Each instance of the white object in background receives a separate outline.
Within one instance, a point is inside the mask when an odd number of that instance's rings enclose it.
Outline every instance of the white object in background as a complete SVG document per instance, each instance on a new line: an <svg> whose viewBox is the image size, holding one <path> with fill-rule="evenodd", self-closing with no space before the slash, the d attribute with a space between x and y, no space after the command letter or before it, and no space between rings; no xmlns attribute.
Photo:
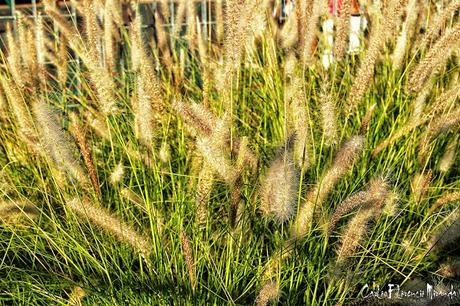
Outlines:
<svg viewBox="0 0 460 306"><path fill-rule="evenodd" d="M293 0L289 2L290 3L285 4L284 9L284 14L287 18L293 11L294 13L295 8L295 4Z"/></svg>
<svg viewBox="0 0 460 306"><path fill-rule="evenodd" d="M334 33L333 24L333 19L327 19L323 22L322 29L323 27L324 41L325 41L324 52L322 56L322 62L324 69L328 69L331 64L332 64L334 60L333 56L333 52L332 52L334 40L333 37Z"/></svg>
<svg viewBox="0 0 460 306"><path fill-rule="evenodd" d="M351 53L358 52L360 49L361 24L361 16L351 16L350 21L349 45L349 47L348 52Z"/></svg>
<svg viewBox="0 0 460 306"><path fill-rule="evenodd" d="M332 52L324 52L322 56L322 63L323 67L327 70L334 61L334 58Z"/></svg>

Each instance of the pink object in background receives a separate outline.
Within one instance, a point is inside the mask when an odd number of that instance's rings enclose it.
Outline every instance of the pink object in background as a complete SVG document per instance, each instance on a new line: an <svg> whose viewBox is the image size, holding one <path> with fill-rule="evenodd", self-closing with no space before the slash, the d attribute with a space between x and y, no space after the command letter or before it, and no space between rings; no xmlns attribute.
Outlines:
<svg viewBox="0 0 460 306"><path fill-rule="evenodd" d="M343 0L328 0L329 6L329 13L332 14L337 14L337 12L341 10ZM335 7L336 6L338 7Z"/></svg>

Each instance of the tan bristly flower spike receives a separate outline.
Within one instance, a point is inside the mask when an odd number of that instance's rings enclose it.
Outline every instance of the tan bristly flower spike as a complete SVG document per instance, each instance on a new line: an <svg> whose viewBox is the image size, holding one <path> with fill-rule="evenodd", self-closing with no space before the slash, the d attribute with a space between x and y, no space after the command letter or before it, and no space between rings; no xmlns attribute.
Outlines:
<svg viewBox="0 0 460 306"><path fill-rule="evenodd" d="M225 117L218 121L214 131L210 137L201 137L197 139L197 147L203 157L215 171L217 173L231 186L234 182L237 174L234 167L231 162L228 149L227 140L229 133L229 122L228 117Z"/></svg>
<svg viewBox="0 0 460 306"><path fill-rule="evenodd" d="M289 119L289 123L292 127L296 135L294 145L294 159L299 167L305 171L310 166L309 149L309 137L310 125L308 119L308 114L305 102L302 77L300 71L294 71L292 75L290 75L289 71L286 71L286 77L290 79L287 84L285 91L285 103L288 108L286 111Z"/></svg>
<svg viewBox="0 0 460 306"><path fill-rule="evenodd" d="M373 157L377 156L380 152L400 138L408 134L419 126L424 124L431 120L438 114L448 108L454 102L456 98L460 93L460 86L456 86L448 90L436 99L422 114L419 119L411 119L407 122L392 135L384 140L374 149L372 153ZM441 121L445 119L436 119L436 121ZM453 116L448 114L445 116Z"/></svg>
<svg viewBox="0 0 460 306"><path fill-rule="evenodd" d="M442 115L434 119L430 124L427 129L421 137L420 147L419 154L419 160L422 162L426 161L427 156L430 142L434 137L443 132L456 129L460 126L460 107L459 107L450 112Z"/></svg>
<svg viewBox="0 0 460 306"><path fill-rule="evenodd" d="M301 50L302 57L302 61L304 65L310 65L313 59L312 46L313 41L316 34L318 30L317 26L320 15L325 11L326 6L326 2L321 0L313 0L312 8L311 9L311 13L307 21L306 26L307 26L305 34L304 39L305 44L303 50ZM300 23L299 26L303 26Z"/></svg>
<svg viewBox="0 0 460 306"><path fill-rule="evenodd" d="M15 224L21 219L31 220L38 216L39 211L36 206L30 203L22 201L12 200L0 200L0 221L5 222L9 224Z"/></svg>
<svg viewBox="0 0 460 306"><path fill-rule="evenodd" d="M161 52L161 60L163 64L167 67L171 67L174 64L171 55L171 49L169 36L167 31L166 31L164 23L162 18L157 11L156 13L155 11L155 27L157 35L158 43L158 48Z"/></svg>
<svg viewBox="0 0 460 306"><path fill-rule="evenodd" d="M186 264L188 275L192 289L195 290L196 284L196 276L195 267L192 250L190 246L190 242L184 230L181 230L180 234L180 238L182 245L183 256L184 256Z"/></svg>
<svg viewBox="0 0 460 306"><path fill-rule="evenodd" d="M77 142L80 149L81 155L82 155L92 183L94 190L99 197L101 195L99 181L97 176L97 172L93 161L91 148L87 141L84 130L83 129L78 121L79 120L76 114L72 113L71 116L72 125L71 130Z"/></svg>
<svg viewBox="0 0 460 306"><path fill-rule="evenodd" d="M345 229L342 235L340 242L340 247L336 250L337 256L337 263L341 264L349 257L354 254L356 250L359 246L365 235L368 229L368 224L375 214L373 208L366 208L359 211L357 215L351 220Z"/></svg>
<svg viewBox="0 0 460 306"><path fill-rule="evenodd" d="M321 89L320 102L320 107L322 118L323 131L324 141L326 145L331 146L337 142L337 121L336 108L331 92L330 83L328 80L323 82L323 88Z"/></svg>
<svg viewBox="0 0 460 306"><path fill-rule="evenodd" d="M460 260L458 260L451 262L442 264L440 267L440 269L438 271L439 274L446 278L452 278L452 279L460 276Z"/></svg>
<svg viewBox="0 0 460 306"><path fill-rule="evenodd" d="M204 226L206 224L208 211L207 207L211 194L214 181L214 171L212 167L206 162L204 162L201 170L199 174L197 187L196 194L196 216L197 222L200 226Z"/></svg>
<svg viewBox="0 0 460 306"><path fill-rule="evenodd" d="M182 29L183 24L185 16L186 16L186 9L187 3L186 5L186 0L179 0L178 3L176 10L175 22L173 34L174 38L177 38Z"/></svg>
<svg viewBox="0 0 460 306"><path fill-rule="evenodd" d="M52 160L59 170L75 179L83 186L87 186L91 184L83 167L78 156L78 150L75 143L67 132L60 125L57 114L45 101L37 101L32 105L32 109L35 121L40 134L40 142L51 161Z"/></svg>
<svg viewBox="0 0 460 306"><path fill-rule="evenodd" d="M440 171L446 173L444 172L448 172L451 169L453 164L454 164L457 152L457 150L458 138L455 138L450 141L449 142L445 151L442 157L439 162L438 166Z"/></svg>
<svg viewBox="0 0 460 306"><path fill-rule="evenodd" d="M335 55L336 60L340 61L343 57L347 48L350 25L351 2L351 1L346 1L342 2L342 6L340 12L340 14L337 20L337 28L335 40L334 57Z"/></svg>
<svg viewBox="0 0 460 306"><path fill-rule="evenodd" d="M210 136L212 132L215 127L217 120L216 116L207 108L201 104L195 103L187 104L181 101L175 101L172 106L186 122L194 128L200 133L205 136Z"/></svg>
<svg viewBox="0 0 460 306"><path fill-rule="evenodd" d="M281 293L279 285L276 281L268 281L268 282L264 284L259 293L255 302L257 306L265 306L272 302L276 301L279 297Z"/></svg>
<svg viewBox="0 0 460 306"><path fill-rule="evenodd" d="M376 179L369 183L368 191L368 205L362 207L358 213L353 217L344 230L339 243L339 247L337 250L337 263L340 265L344 263L346 259L354 254L364 238L366 233L368 230L368 224L370 221L379 217L386 202L387 198L390 193L388 184L382 179Z"/></svg>
<svg viewBox="0 0 460 306"><path fill-rule="evenodd" d="M141 254L144 258L148 258L152 254L152 249L150 241L150 238L140 234L128 224L124 222L114 215L108 212L104 209L93 204L87 199L83 199L83 200L75 198L67 202L66 208L67 207L81 217L86 218L92 223L113 236L120 241L129 244L133 249Z"/></svg>
<svg viewBox="0 0 460 306"><path fill-rule="evenodd" d="M460 24L457 24L454 28L450 29L442 36L439 39L429 50L425 56L420 62L413 72L408 78L408 82L407 87L409 91L418 92L437 70L445 65L453 50L457 47L460 40Z"/></svg>
<svg viewBox="0 0 460 306"><path fill-rule="evenodd" d="M19 126L19 131L22 135L25 141L34 141L36 138L36 134L32 117L29 112L28 107L24 98L21 93L20 89L16 86L13 81L8 79L4 76L0 76L0 80L7 99Z"/></svg>
<svg viewBox="0 0 460 306"><path fill-rule="evenodd" d="M312 224L315 211L321 211L323 202L336 184L340 178L344 176L352 166L362 150L364 146L364 137L359 135L352 137L345 143L341 147L329 169L327 169L321 181L317 183L307 195L306 200L301 207L291 230L291 236L294 238L300 238L308 233Z"/></svg>
<svg viewBox="0 0 460 306"><path fill-rule="evenodd" d="M397 39L395 48L393 54L393 69L397 70L401 68L406 54L407 47L410 43L418 15L419 5L418 0L409 0L406 9L406 17L404 22L400 33Z"/></svg>
<svg viewBox="0 0 460 306"><path fill-rule="evenodd" d="M412 180L411 182L412 196L416 203L420 203L423 199L427 191L432 179L432 175L433 175L431 170L430 170L426 172L428 173L420 173L415 176Z"/></svg>
<svg viewBox="0 0 460 306"><path fill-rule="evenodd" d="M376 206L376 203L380 203L379 206L383 205L380 201L384 198L386 198L389 191L389 187L387 183L384 179L380 178L378 179L373 179L368 185L367 190L359 192L349 197L342 202L338 205L329 221L328 228L329 235L335 229L336 225L341 218L346 214L357 207L361 207L368 208L370 204Z"/></svg>
<svg viewBox="0 0 460 306"><path fill-rule="evenodd" d="M224 30L223 11L223 0L216 0L215 2L216 26L216 34L217 40L218 42L222 42L224 38Z"/></svg>
<svg viewBox="0 0 460 306"><path fill-rule="evenodd" d="M104 10L104 30L103 34L105 63L107 68L108 68L109 72L113 73L115 69L116 64L116 60L114 40L113 33L115 32L114 27L114 17L112 11L112 7L116 5L114 0L106 0Z"/></svg>
<svg viewBox="0 0 460 306"><path fill-rule="evenodd" d="M436 201L432 206L429 211L428 214L430 215L434 213L435 211L444 206L447 204L452 203L458 201L460 201L460 191L455 191L457 192L451 192L443 195L438 199Z"/></svg>
<svg viewBox="0 0 460 306"><path fill-rule="evenodd" d="M122 162L119 162L112 172L110 176L110 183L113 185L115 185L119 183L124 178L125 172L124 167Z"/></svg>
<svg viewBox="0 0 460 306"><path fill-rule="evenodd" d="M421 41L420 46L425 47L430 43L436 38L438 37L441 30L446 24L446 22L460 7L460 2L456 1L452 1L450 4L435 17L429 27L427 32L423 38L422 43Z"/></svg>
<svg viewBox="0 0 460 306"><path fill-rule="evenodd" d="M383 45L394 32L400 15L402 11L402 4L405 0L392 0L387 5L383 19L383 24L377 26L376 30L371 34L369 46L364 58L361 63L351 88L346 107L346 111L348 115L351 115L358 106L364 95L366 90L371 83L375 67Z"/></svg>
<svg viewBox="0 0 460 306"><path fill-rule="evenodd" d="M297 198L297 192L299 183L299 179L292 158L292 153L288 152L282 152L271 164L263 180L260 193L261 199L260 210L265 218L273 218L279 222L284 222L288 220L293 216L295 209L295 202Z"/></svg>

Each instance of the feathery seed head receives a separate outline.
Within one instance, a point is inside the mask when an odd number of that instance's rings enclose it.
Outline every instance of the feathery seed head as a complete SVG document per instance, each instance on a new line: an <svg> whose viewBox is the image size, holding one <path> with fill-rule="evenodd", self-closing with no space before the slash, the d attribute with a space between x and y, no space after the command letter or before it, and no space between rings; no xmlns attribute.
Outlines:
<svg viewBox="0 0 460 306"><path fill-rule="evenodd" d="M297 197L298 181L298 177L290 153L284 153L275 159L270 166L262 183L261 190L261 202L260 209L263 215L267 218L273 217L276 220L280 222L284 222L290 219L294 213L295 209L294 203Z"/></svg>
<svg viewBox="0 0 460 306"><path fill-rule="evenodd" d="M78 156L78 150L75 143L67 132L60 125L57 114L45 101L37 101L32 105L32 109L36 123L40 133L40 142L48 156L52 159L59 170L68 174L84 186L88 186L90 183Z"/></svg>
<svg viewBox="0 0 460 306"><path fill-rule="evenodd" d="M117 217L106 211L102 208L95 205L87 199L80 200L76 198L67 202L66 208L67 206L69 208L82 218L86 218L94 224L113 236L119 240L128 244L136 251L140 253L146 260L152 252L151 244L149 237L144 236L135 231L129 224L125 223Z"/></svg>
<svg viewBox="0 0 460 306"><path fill-rule="evenodd" d="M125 174L124 166L123 165L120 161L114 169L110 176L110 183L113 185L115 185L119 183L123 178Z"/></svg>
<svg viewBox="0 0 460 306"><path fill-rule="evenodd" d="M359 246L365 235L368 229L368 224L370 220L371 220L375 213L373 208L367 208L359 211L355 217L351 220L345 229L343 233L340 241L340 245L336 252L337 252L337 262L339 265L343 264L345 260L354 254Z"/></svg>
<svg viewBox="0 0 460 306"><path fill-rule="evenodd" d="M448 172L451 168L455 161L457 151L457 147L458 139L456 138L452 140L451 140L447 146L447 147L438 165L440 171L443 172Z"/></svg>
<svg viewBox="0 0 460 306"><path fill-rule="evenodd" d="M33 219L37 217L39 213L39 211L36 206L30 203L25 202L21 201L11 200L6 201L0 200L0 220L8 224L17 225L21 223L22 221L29 220Z"/></svg>
<svg viewBox="0 0 460 306"><path fill-rule="evenodd" d="M264 284L259 293L255 302L257 306L265 306L272 302L274 302L280 297L281 293L280 287L278 283L278 282L271 280Z"/></svg>

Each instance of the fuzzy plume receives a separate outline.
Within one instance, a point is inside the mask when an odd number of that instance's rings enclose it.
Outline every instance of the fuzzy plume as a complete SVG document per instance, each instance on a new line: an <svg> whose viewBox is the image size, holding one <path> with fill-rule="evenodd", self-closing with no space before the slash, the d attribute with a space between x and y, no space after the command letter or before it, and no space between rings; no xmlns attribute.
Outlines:
<svg viewBox="0 0 460 306"><path fill-rule="evenodd" d="M356 109L365 93L367 88L371 82L376 64L384 43L391 37L392 37L396 27L398 19L402 11L402 7L405 0L391 0L387 6L383 18L383 24L379 25L371 35L368 49L364 58L361 63L358 71L351 88L346 107L346 110L349 115Z"/></svg>
<svg viewBox="0 0 460 306"><path fill-rule="evenodd" d="M110 183L113 185L115 185L119 183L124 178L125 172L122 162L119 162L112 172L110 176Z"/></svg>
<svg viewBox="0 0 460 306"><path fill-rule="evenodd" d="M439 134L446 131L453 130L457 129L460 125L460 106L451 112L442 115L434 119L430 124L427 129L422 136L421 139L419 154L419 160L423 162L426 161L428 154L429 144L432 139Z"/></svg>
<svg viewBox="0 0 460 306"><path fill-rule="evenodd" d="M290 15L283 26L283 27L280 32L281 43L281 47L287 49L289 49L295 46L298 41L298 20L292 15Z"/></svg>
<svg viewBox="0 0 460 306"><path fill-rule="evenodd" d="M92 223L113 236L120 241L129 244L133 249L141 254L144 258L148 258L152 252L150 240L149 238L140 234L129 225L125 223L117 217L108 212L102 208L94 205L87 199L80 200L76 198L67 202L66 208L67 207L81 217L86 218Z"/></svg>
<svg viewBox="0 0 460 306"><path fill-rule="evenodd" d="M265 306L272 302L274 302L280 297L281 293L280 287L278 283L275 281L270 281L266 282L261 289L259 293L255 302L256 306Z"/></svg>
<svg viewBox="0 0 460 306"><path fill-rule="evenodd" d="M64 17L62 15L58 9L52 4L52 1L45 1L45 11L48 16L51 17L54 23L59 29L62 34L66 37L72 49L74 49L77 54L81 55L84 48L83 45L83 38L74 26Z"/></svg>
<svg viewBox="0 0 460 306"><path fill-rule="evenodd" d="M434 213L434 212L447 204L457 201L460 201L460 191L455 191L457 192L453 192L442 195L441 197L437 199L430 209L428 214L430 215Z"/></svg>
<svg viewBox="0 0 460 306"><path fill-rule="evenodd" d="M306 26L306 30L304 33L304 37L302 40L304 43L302 47L301 54L302 61L304 65L310 65L313 59L312 44L317 33L318 29L318 24L320 15L324 12L326 3L320 0L314 0L311 5L311 11L306 20L306 24L299 24L299 27Z"/></svg>
<svg viewBox="0 0 460 306"><path fill-rule="evenodd" d="M114 34L116 31L114 28L114 11L117 11L117 7L119 7L119 3L115 0L106 0L104 10L104 31L103 35L105 58L105 62L107 69L108 67L109 72L113 73L115 69L116 63L117 58L116 58Z"/></svg>
<svg viewBox="0 0 460 306"><path fill-rule="evenodd" d="M400 138L406 135L421 125L425 124L432 119L441 112L450 106L455 100L460 93L460 87L456 86L448 90L437 98L423 113L418 119L416 118L410 120L404 124L401 128L397 129L395 133L384 140L376 146L372 153L373 157L377 156L380 152ZM444 116L451 116L451 120L453 115L448 114ZM443 121L437 120L440 124Z"/></svg>
<svg viewBox="0 0 460 306"><path fill-rule="evenodd" d="M337 263L342 264L349 257L353 255L363 239L368 229L368 224L374 215L374 211L371 207L366 209L363 209L354 217L352 219L344 230L340 241L340 245L336 252L337 254Z"/></svg>
<svg viewBox="0 0 460 306"><path fill-rule="evenodd" d="M425 84L432 76L437 71L446 64L447 61L450 57L452 52L456 47L460 40L460 24L457 24L454 28L450 29L443 35L439 39L430 49L412 73L408 79L407 87L409 91L417 92L421 90Z"/></svg>
<svg viewBox="0 0 460 306"><path fill-rule="evenodd" d="M261 196L261 202L260 209L264 217L271 218L271 217L280 222L284 222L288 220L293 216L295 209L295 202L297 198L297 193L299 182L298 176L296 172L292 158L292 154L289 152L282 152L271 164L262 183L260 194Z"/></svg>
<svg viewBox="0 0 460 306"><path fill-rule="evenodd" d="M173 32L173 36L176 37L181 33L183 26L184 19L186 15L187 6L186 1L187 0L178 0L178 5L176 10L175 23Z"/></svg>
<svg viewBox="0 0 460 306"><path fill-rule="evenodd" d="M88 172L90 177L93 188L97 195L99 196L101 195L100 191L100 187L96 169L93 161L91 148L87 141L86 137L85 132L78 121L79 120L75 114L71 114L72 125L71 130L77 142L80 149L81 155L82 155Z"/></svg>
<svg viewBox="0 0 460 306"><path fill-rule="evenodd" d="M186 122L192 126L201 134L206 136L210 136L216 124L217 120L216 116L209 110L201 104L194 103L190 104L186 104L180 101L175 101L172 106Z"/></svg>
<svg viewBox="0 0 460 306"><path fill-rule="evenodd" d="M81 185L86 186L90 185L86 172L82 166L78 154L78 149L68 133L63 129L59 123L58 117L55 111L44 101L37 101L32 107L34 118L40 134L40 142L48 157L53 160L57 168L64 173L77 180Z"/></svg>
<svg viewBox="0 0 460 306"><path fill-rule="evenodd" d="M100 27L98 22L98 18L96 12L96 7L97 3L89 0L84 0L80 2L74 1L76 5L77 9L79 9L83 17L84 21L84 27L86 39L90 49L94 51L98 50L101 37L102 37L102 31ZM98 58L101 59L101 53L97 51Z"/></svg>
<svg viewBox="0 0 460 306"><path fill-rule="evenodd" d="M413 106L411 120L414 122L419 122L423 113L426 103L426 101L430 93L432 88L432 84L428 84L428 85L423 87L419 93L414 101Z"/></svg>
<svg viewBox="0 0 460 306"><path fill-rule="evenodd" d="M182 250L186 265L188 274L188 278L189 278L192 289L194 290L196 286L196 276L195 267L192 250L190 246L190 242L184 230L181 230L180 234L180 238L182 246Z"/></svg>
<svg viewBox="0 0 460 306"><path fill-rule="evenodd" d="M363 135L366 133L369 128L371 121L375 111L377 105L375 103L371 105L364 116L361 122L360 130L360 134Z"/></svg>
<svg viewBox="0 0 460 306"><path fill-rule="evenodd" d="M45 31L45 27L43 17L40 13L36 18L35 29L35 45L37 61L37 64L39 71L38 71L40 79L44 79L45 75L44 76L45 66L46 55L45 38L46 35Z"/></svg>
<svg viewBox="0 0 460 306"><path fill-rule="evenodd" d="M229 122L228 117L224 116L224 118L218 121L214 130L209 137L199 137L197 140L197 147L203 157L209 164L229 185L233 184L236 178L236 172L231 162L229 149L227 144L229 135Z"/></svg>
<svg viewBox="0 0 460 306"><path fill-rule="evenodd" d="M323 84L323 87L321 91L320 102L320 107L322 118L323 133L325 144L329 146L334 145L337 141L337 116L336 107L331 93L330 82L326 80Z"/></svg>
<svg viewBox="0 0 460 306"><path fill-rule="evenodd" d="M6 36L8 51L7 65L14 81L15 81L18 87L22 90L25 88L27 81L27 77L23 79L23 76L28 76L28 74L25 74L25 68L22 60L20 47L18 46L20 45L13 32L9 23L8 22L7 27Z"/></svg>
<svg viewBox="0 0 460 306"><path fill-rule="evenodd" d="M38 216L39 211L35 205L26 202L13 200L6 201L0 200L0 220L9 224L14 224L18 223L22 219L26 219L31 220Z"/></svg>
<svg viewBox="0 0 460 306"><path fill-rule="evenodd" d="M351 3L351 1L343 1L339 16L337 20L337 28L335 40L334 55L337 60L342 59L345 54L347 47L349 33L350 25Z"/></svg>
<svg viewBox="0 0 460 306"><path fill-rule="evenodd" d="M211 194L214 181L214 171L212 167L206 162L204 162L201 170L199 174L197 187L196 194L196 215L197 223L202 226L206 224L207 216L207 207Z"/></svg>
<svg viewBox="0 0 460 306"><path fill-rule="evenodd" d="M21 56L24 67L28 73L20 76L23 80L24 79L29 86L37 86L37 75L38 71L37 58L37 54L35 40L35 34L30 23L22 13L18 13L17 23L17 27L18 43Z"/></svg>
<svg viewBox="0 0 460 306"><path fill-rule="evenodd" d="M406 53L407 47L410 43L414 30L413 30L416 24L418 15L419 5L418 0L409 0L405 10L406 12L406 17L399 35L397 39L393 54L393 69L401 69Z"/></svg>
<svg viewBox="0 0 460 306"><path fill-rule="evenodd" d="M454 261L442 264L438 272L439 274L446 278L458 278L460 275L460 262L459 260L455 260L457 261Z"/></svg>
<svg viewBox="0 0 460 306"><path fill-rule="evenodd" d="M418 174L412 179L411 183L412 195L415 201L415 202L419 203L424 197L427 191L432 179L432 171L430 170L426 172L428 173L422 173Z"/></svg>
<svg viewBox="0 0 460 306"><path fill-rule="evenodd" d="M224 29L223 10L223 0L216 0L215 2L216 26L216 37L218 42L222 42L224 38Z"/></svg>
<svg viewBox="0 0 460 306"><path fill-rule="evenodd" d="M65 37L61 37L59 42L58 51L59 56L57 58L56 64L57 70L57 74L58 80L61 86L65 88L68 74L68 64L67 57L68 59L67 44Z"/></svg>
<svg viewBox="0 0 460 306"><path fill-rule="evenodd" d="M34 139L36 139L36 133L34 127L34 123L32 118L29 112L27 103L20 90L14 83L12 80L6 79L4 76L0 77L1 83L7 99L19 126L19 131L24 141L29 142L35 142Z"/></svg>
<svg viewBox="0 0 460 306"><path fill-rule="evenodd" d="M165 28L164 22L162 16L160 16L158 12L155 12L155 27L157 35L157 40L158 48L161 52L161 62L167 67L171 67L173 64L173 60L171 54L171 50L170 41L168 33Z"/></svg>
<svg viewBox="0 0 460 306"><path fill-rule="evenodd" d="M94 85L100 108L105 115L113 114L117 112L115 91L115 83L110 73L101 60L101 55L97 45L98 37L100 37L99 29L93 11L93 5L87 0L84 4L85 17L88 22L88 27L85 41L81 36L75 27L62 17L59 11L51 5L45 5L45 11L53 20L72 48L82 60L89 71L89 78Z"/></svg>
<svg viewBox="0 0 460 306"><path fill-rule="evenodd" d="M142 143L148 147L152 145L154 134L154 127L156 123L160 122L165 109L159 80L155 72L152 64L153 60L149 58L145 49L141 33L141 21L138 15L133 22L130 31L132 64L133 62L133 69L136 73L136 90L137 88L134 110L136 126L136 134Z"/></svg>
<svg viewBox="0 0 460 306"><path fill-rule="evenodd" d="M455 161L457 150L458 139L456 138L455 138L450 141L449 142L443 155L439 162L438 166L440 171L446 173L444 172L448 172L451 168Z"/></svg>
<svg viewBox="0 0 460 306"><path fill-rule="evenodd" d="M96 56L89 52L85 52L85 56L82 56L83 61L88 68L89 72L90 79L93 83L95 88L98 99L98 103L101 110L105 115L109 115L113 114L117 112L115 89L115 84L114 80L109 72L106 67L103 66L102 62L98 60Z"/></svg>
<svg viewBox="0 0 460 306"><path fill-rule="evenodd" d="M315 185L311 191L307 195L306 200L301 207L292 228L292 235L295 239L301 237L308 233L313 220L315 210L321 209L322 204L323 202L341 177L345 175L352 166L362 150L364 145L364 137L359 135L351 137L346 143L344 143L334 159L333 163L325 173L321 181Z"/></svg>
<svg viewBox="0 0 460 306"><path fill-rule="evenodd" d="M194 50L196 46L197 28L201 26L197 20L196 3L193 1L187 5L186 10L187 33L187 38L189 45L190 50Z"/></svg>
<svg viewBox="0 0 460 306"><path fill-rule="evenodd" d="M433 19L433 21L429 27L427 32L423 38L422 43L421 41L420 46L425 47L432 42L438 37L441 30L446 25L447 21L460 7L460 2L456 1L453 1Z"/></svg>
<svg viewBox="0 0 460 306"><path fill-rule="evenodd" d="M296 135L294 145L294 158L297 164L301 169L306 170L309 166L310 162L309 155L309 146L308 139L310 126L309 128L308 114L305 101L303 86L303 82L299 71L295 71L289 78L290 80L287 85L285 92L285 99L288 104L288 117L293 130Z"/></svg>
<svg viewBox="0 0 460 306"><path fill-rule="evenodd" d="M389 193L389 187L387 183L384 179L380 178L379 179L375 179L369 182L367 190L359 192L349 197L339 204L330 219L328 230L329 235L334 229L337 223L343 216L352 210L358 207L363 207L368 208L370 204L374 207L382 208L384 201Z"/></svg>

